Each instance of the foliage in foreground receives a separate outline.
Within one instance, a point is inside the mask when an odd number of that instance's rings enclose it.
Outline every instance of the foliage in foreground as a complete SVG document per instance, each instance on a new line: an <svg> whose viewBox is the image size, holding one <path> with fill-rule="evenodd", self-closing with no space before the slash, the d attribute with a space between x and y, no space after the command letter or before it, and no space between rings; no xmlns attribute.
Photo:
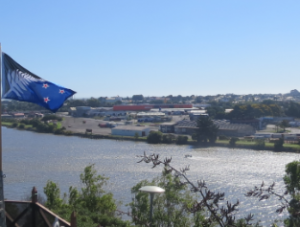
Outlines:
<svg viewBox="0 0 300 227"><path fill-rule="evenodd" d="M153 202L153 221L152 226L193 226L197 223L200 224L205 222L203 214L199 212L196 216L192 215L189 211L193 204L194 199L188 189L186 185L180 184L179 179L175 177L166 169L162 172L161 176L154 179L150 182L146 180L141 181L131 189L131 192L134 196L132 203L129 204L132 211L132 219L135 225L142 226L150 225L149 220L150 205L149 202L149 194L138 190L144 186L155 185L164 188L165 192L161 194L155 194Z"/></svg>
<svg viewBox="0 0 300 227"><path fill-rule="evenodd" d="M104 192L103 187L106 184L107 178L97 174L96 170L94 169L94 165L89 165L84 170L84 172L80 175L80 179L84 186L80 191L76 188L71 186L69 189L69 193L64 195L63 199L60 198L60 190L57 184L49 180L44 188L44 192L47 198L45 206L52 210L64 219L69 220L72 212L76 210L77 216L77 226L84 227L95 227L99 225L110 227L118 226L123 227L129 227L130 223L122 220L116 216L116 212L117 206L112 194Z"/></svg>
<svg viewBox="0 0 300 227"><path fill-rule="evenodd" d="M165 174L170 174L170 179L173 179L173 190L180 186L184 186L177 192L176 196L184 195L186 190L188 190L194 193L191 200L187 199L182 200L175 205L177 211L186 212L185 217L189 217L190 213L194 219L186 219L186 223L181 223L181 225L177 225L176 216L172 215L166 219L163 219L163 216L159 216L161 223L157 223L157 219L154 220L155 224L154 226L194 226L211 227L215 226L226 227L238 227L259 226L259 223L253 223L253 216L251 213L243 219L236 220L235 215L238 210L239 201L233 204L227 201L224 206L219 205L223 199L224 201L225 193L215 192L209 189L204 181L199 181L195 184L189 180L186 174L190 167L186 167L180 170L176 169L170 165L172 158L167 158L162 161L159 159L159 155L154 154L150 155L144 154L140 162L150 163L153 164L152 169L161 164L165 169ZM137 208L142 208L146 209L148 207L146 197L143 199L139 198L133 201L133 205L137 201ZM170 224L166 224L170 217L175 217ZM135 219L141 220L139 213L136 213ZM167 206L166 200L161 206ZM166 198L170 192L166 191ZM166 212L166 209L163 209L162 213ZM138 206L141 204L140 200L144 206ZM134 193L137 188L133 188ZM141 185L136 186L142 186L143 182L141 182ZM141 226L147 226L146 224ZM135 211L139 212L139 210Z"/></svg>

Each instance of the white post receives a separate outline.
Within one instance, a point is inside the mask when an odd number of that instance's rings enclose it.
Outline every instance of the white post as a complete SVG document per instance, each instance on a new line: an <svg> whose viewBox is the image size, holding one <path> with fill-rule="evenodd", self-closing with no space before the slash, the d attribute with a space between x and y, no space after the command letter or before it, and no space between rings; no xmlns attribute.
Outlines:
<svg viewBox="0 0 300 227"><path fill-rule="evenodd" d="M2 160L2 119L0 119L0 227L6 227L6 218L5 211L4 194L4 188L3 179ZM2 81L2 59L1 42L0 45L0 97L2 97L1 93ZM1 98L0 100L0 111L2 115L1 106Z"/></svg>

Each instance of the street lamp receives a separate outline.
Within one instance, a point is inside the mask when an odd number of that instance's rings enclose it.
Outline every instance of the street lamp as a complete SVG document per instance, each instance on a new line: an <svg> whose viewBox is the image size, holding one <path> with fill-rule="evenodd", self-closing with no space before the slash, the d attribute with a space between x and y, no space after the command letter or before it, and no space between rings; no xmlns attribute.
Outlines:
<svg viewBox="0 0 300 227"><path fill-rule="evenodd" d="M164 193L165 191L165 190L159 187L155 186L145 186L139 189L139 190L143 192L146 192L150 194L150 222L152 226L152 221L153 205L153 198L155 193L157 194Z"/></svg>

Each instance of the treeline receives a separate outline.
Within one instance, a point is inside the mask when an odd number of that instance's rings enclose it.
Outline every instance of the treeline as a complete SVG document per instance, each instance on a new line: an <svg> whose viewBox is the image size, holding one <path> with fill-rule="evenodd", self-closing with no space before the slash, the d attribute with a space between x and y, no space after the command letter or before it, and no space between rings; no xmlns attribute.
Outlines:
<svg viewBox="0 0 300 227"><path fill-rule="evenodd" d="M300 118L300 104L292 101L288 102L277 102L269 100L260 103L239 104L233 105L229 103L222 103L222 104L215 102L210 102L211 106L207 108L207 112L209 116L215 119L230 119L228 120L237 119L252 119L261 117L266 116L275 116L273 117L286 116L291 117ZM225 109L234 109L229 113L225 113Z"/></svg>

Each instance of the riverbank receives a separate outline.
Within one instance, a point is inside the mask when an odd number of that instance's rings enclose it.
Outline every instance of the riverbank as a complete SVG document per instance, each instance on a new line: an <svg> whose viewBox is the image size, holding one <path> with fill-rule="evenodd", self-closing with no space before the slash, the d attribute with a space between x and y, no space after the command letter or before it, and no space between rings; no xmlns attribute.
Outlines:
<svg viewBox="0 0 300 227"><path fill-rule="evenodd" d="M229 140L218 140L213 144L200 144L193 140L189 140L183 145L188 145L199 148L212 147L222 147L234 149L240 148L245 149L261 150L265 150L277 152L289 152L300 153L300 145L296 144L286 144L288 143L283 144L283 148L279 151L274 151L274 143L265 142L264 146L257 146L256 142L254 141L238 140L234 146L229 145ZM30 125L24 125L24 127L16 126L12 124L14 123L8 122L2 122L2 126L13 128L20 130L24 130L31 131L39 133L49 133L57 135L73 136L77 136L82 138L95 139L108 139L120 141L128 141L143 142L147 142L147 137L137 137L139 138L125 136L105 135L89 133L74 132L67 130L62 130L60 125L58 124L57 128L51 132L40 131L36 128L35 128ZM177 144L174 142L172 143L159 143L162 144Z"/></svg>

